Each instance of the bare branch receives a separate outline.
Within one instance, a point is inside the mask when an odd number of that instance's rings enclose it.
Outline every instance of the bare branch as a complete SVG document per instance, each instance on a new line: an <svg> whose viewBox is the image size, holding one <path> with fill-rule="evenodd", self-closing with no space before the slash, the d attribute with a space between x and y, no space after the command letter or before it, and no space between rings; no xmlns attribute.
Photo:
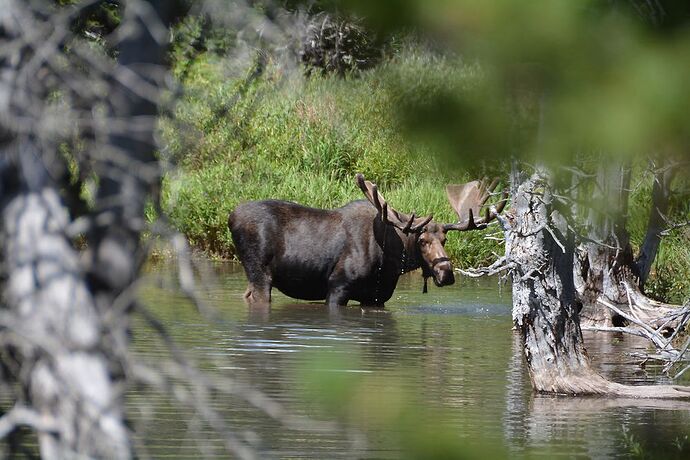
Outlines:
<svg viewBox="0 0 690 460"><path fill-rule="evenodd" d="M689 226L690 226L690 220L682 222L671 222L667 217L665 220L668 226L665 230L661 231L660 234L662 236L667 236L669 235L675 230Z"/></svg>
<svg viewBox="0 0 690 460"><path fill-rule="evenodd" d="M25 406L19 405L15 405L12 409L0 417L0 438L4 438L12 431L22 426L26 426L38 432L51 433L58 433L60 425L56 419L47 415L39 413Z"/></svg>
<svg viewBox="0 0 690 460"><path fill-rule="evenodd" d="M635 317L626 313L608 301L600 298L597 302L610 309L630 322L639 326L641 331L645 334L648 339L653 342L656 347L661 350L665 350L670 344L655 330Z"/></svg>
<svg viewBox="0 0 690 460"><path fill-rule="evenodd" d="M456 268L455 270L460 273L466 276L475 278L485 276L490 276L498 274L511 269L515 268L515 266L512 262L508 262L505 256L499 259L490 265L486 267L472 268L468 269L464 269Z"/></svg>
<svg viewBox="0 0 690 460"><path fill-rule="evenodd" d="M617 307L604 299L598 299L598 302L610 309L631 323L639 327L636 328L624 327L617 327L613 328L600 326L584 327L583 330L589 330L615 332L621 332L642 337L651 341L657 350L657 354L651 357L655 359L666 361L663 371L668 374L673 366L682 361L687 360L685 356L687 351L690 346L690 338L686 341L679 351L671 345L678 331L685 328L690 318L690 304L686 304L683 308L678 309L665 317L665 321L657 327L653 328L642 319L635 311L634 302L631 297L630 303L632 315L627 314ZM665 330L671 323L675 326L675 331L669 338L665 338L661 335L661 331ZM677 378L684 373L687 369L683 369L672 377ZM656 323L660 322L657 318Z"/></svg>

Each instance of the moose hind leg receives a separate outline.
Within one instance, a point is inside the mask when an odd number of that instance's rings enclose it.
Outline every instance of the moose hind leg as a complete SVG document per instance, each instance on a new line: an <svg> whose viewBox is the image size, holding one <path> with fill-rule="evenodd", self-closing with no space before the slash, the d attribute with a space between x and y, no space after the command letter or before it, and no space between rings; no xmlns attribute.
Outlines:
<svg viewBox="0 0 690 460"><path fill-rule="evenodd" d="M259 284L251 282L250 281L244 294L244 298L248 303L253 304L257 304L270 303L271 299L271 288L270 284L266 283L261 283Z"/></svg>
<svg viewBox="0 0 690 460"><path fill-rule="evenodd" d="M245 301L250 304L265 304L270 303L271 299L272 277L265 261L265 257L259 257L257 256L249 257L245 254L241 254L239 258L243 261L243 265L248 283L244 296Z"/></svg>

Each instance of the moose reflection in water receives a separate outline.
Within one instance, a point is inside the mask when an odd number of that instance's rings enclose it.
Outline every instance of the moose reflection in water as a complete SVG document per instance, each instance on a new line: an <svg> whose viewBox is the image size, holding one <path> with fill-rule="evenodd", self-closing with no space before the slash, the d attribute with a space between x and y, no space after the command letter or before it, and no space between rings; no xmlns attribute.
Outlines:
<svg viewBox="0 0 690 460"><path fill-rule="evenodd" d="M285 201L272 200L254 201L241 204L229 216L228 225L249 283L244 297L251 304L267 304L271 299L271 290L273 286L288 296L305 300L325 300L328 306L345 305L351 300L360 302L364 306L381 306L392 297L400 275L421 267L425 285L430 276L438 287L454 283L453 267L444 248L447 232L452 230L463 231L484 228L505 205L505 196L492 212L487 211L483 217L475 218L498 183L495 179L490 185L486 179L447 187L448 197L460 220L451 224L440 224L433 221L432 216L424 217L403 214L389 206L374 184L357 173L357 183L368 200L353 201L340 208L332 210L316 209Z"/></svg>

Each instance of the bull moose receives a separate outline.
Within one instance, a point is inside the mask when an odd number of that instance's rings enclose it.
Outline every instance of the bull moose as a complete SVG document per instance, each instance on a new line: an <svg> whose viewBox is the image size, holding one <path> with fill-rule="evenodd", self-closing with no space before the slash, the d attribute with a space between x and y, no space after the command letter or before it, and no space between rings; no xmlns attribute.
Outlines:
<svg viewBox="0 0 690 460"><path fill-rule="evenodd" d="M486 179L447 187L448 198L459 217L458 223L440 224L433 221L432 216L424 217L403 214L390 207L374 184L358 173L355 180L368 200L356 200L334 210L315 209L287 201L269 200L247 202L239 205L229 216L228 224L240 260L244 267L249 282L244 297L250 303L270 303L272 286L291 297L306 300L325 300L328 306L346 305L349 300L358 301L364 306L382 306L393 294L400 275L421 267L424 280L424 293L429 276L438 287L454 284L453 267L444 249L447 231L463 231L484 228L505 206L506 196L481 218L475 218L497 185L497 179L490 184Z"/></svg>

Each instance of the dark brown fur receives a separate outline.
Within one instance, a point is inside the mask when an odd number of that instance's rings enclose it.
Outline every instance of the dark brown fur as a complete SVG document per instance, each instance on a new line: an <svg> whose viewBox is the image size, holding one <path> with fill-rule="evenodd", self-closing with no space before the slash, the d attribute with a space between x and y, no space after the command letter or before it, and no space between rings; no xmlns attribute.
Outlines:
<svg viewBox="0 0 690 460"><path fill-rule="evenodd" d="M272 286L290 297L307 300L325 300L329 306L344 305L350 300L357 301L364 305L381 305L391 298L400 275L421 267L425 277L433 277L435 284L439 286L454 284L453 268L444 250L445 234L443 226L431 221L419 233L405 233L399 229L383 222L377 210L368 201L358 200L334 210L316 209L285 201L266 200L249 202L240 205L230 214L228 223L239 257L243 264L249 282L245 297L251 303L270 303Z"/></svg>

